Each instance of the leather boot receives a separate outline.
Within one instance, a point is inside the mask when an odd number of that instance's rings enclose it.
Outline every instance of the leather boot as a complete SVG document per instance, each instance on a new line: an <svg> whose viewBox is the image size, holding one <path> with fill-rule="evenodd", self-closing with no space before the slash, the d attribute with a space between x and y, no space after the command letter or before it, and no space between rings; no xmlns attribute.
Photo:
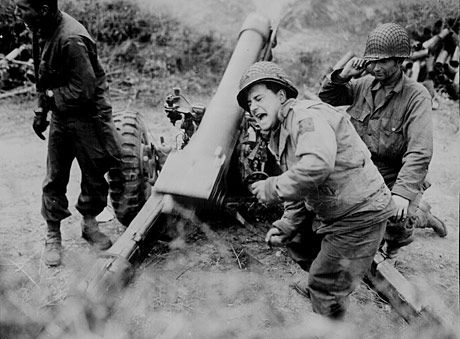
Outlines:
<svg viewBox="0 0 460 339"><path fill-rule="evenodd" d="M99 230L97 222L95 216L84 216L81 224L82 230L82 236L86 241L100 250L105 250L112 246L111 240L104 234Z"/></svg>
<svg viewBox="0 0 460 339"><path fill-rule="evenodd" d="M445 237L447 235L447 231L445 223L431 213L431 207L429 203L425 201L421 201L417 210L416 214L420 222L417 224L417 228L432 228L437 235L441 237Z"/></svg>
<svg viewBox="0 0 460 339"><path fill-rule="evenodd" d="M44 257L44 261L46 265L50 267L59 266L61 263L62 247L62 243L60 229L60 224L61 223L57 222L47 221L47 230L45 244Z"/></svg>

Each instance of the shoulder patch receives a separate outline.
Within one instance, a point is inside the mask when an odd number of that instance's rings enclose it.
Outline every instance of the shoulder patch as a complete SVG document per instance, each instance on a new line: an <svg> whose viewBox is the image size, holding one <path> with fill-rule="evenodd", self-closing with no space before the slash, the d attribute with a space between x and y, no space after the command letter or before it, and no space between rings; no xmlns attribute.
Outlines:
<svg viewBox="0 0 460 339"><path fill-rule="evenodd" d="M299 131L298 134L300 135L306 132L311 132L315 131L315 128L313 120L311 117L306 117L308 118L303 119L298 122L299 127Z"/></svg>

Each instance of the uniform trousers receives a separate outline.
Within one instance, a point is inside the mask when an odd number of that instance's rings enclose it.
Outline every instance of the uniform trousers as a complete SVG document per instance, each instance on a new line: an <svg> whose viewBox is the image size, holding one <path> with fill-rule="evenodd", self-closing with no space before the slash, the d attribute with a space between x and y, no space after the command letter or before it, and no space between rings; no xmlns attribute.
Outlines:
<svg viewBox="0 0 460 339"><path fill-rule="evenodd" d="M66 196L72 164L75 158L81 170L80 194L75 208L84 216L97 216L107 204L108 184L104 176L109 169L111 163L106 151L99 141L95 122L91 116L83 111L81 115L73 114L66 115L53 113L51 118L49 134L47 161L47 171L42 190L42 215L46 221L58 222L71 215L68 206L68 200Z"/></svg>
<svg viewBox="0 0 460 339"><path fill-rule="evenodd" d="M319 228L315 233L311 225L306 225L302 229L287 246L288 251L293 260L304 270L309 272L307 284L314 312L333 318L342 318L349 304L349 296L357 286L370 268L373 259L383 238L387 221L386 219L380 220L379 216L382 212L377 212L364 212L350 216L328 225L324 233Z"/></svg>

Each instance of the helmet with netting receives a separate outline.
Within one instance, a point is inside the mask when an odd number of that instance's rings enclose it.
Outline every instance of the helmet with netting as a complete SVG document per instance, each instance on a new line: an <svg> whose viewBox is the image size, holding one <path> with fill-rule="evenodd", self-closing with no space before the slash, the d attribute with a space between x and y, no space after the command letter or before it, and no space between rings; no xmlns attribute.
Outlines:
<svg viewBox="0 0 460 339"><path fill-rule="evenodd" d="M371 61L392 58L406 58L410 56L411 49L409 36L406 30L401 26L395 23L388 23L380 25L369 34L366 44L366 46L363 58Z"/></svg>
<svg viewBox="0 0 460 339"><path fill-rule="evenodd" d="M250 87L255 84L265 82L271 82L280 85L286 92L287 98L297 98L298 92L289 77L282 68L273 62L265 61L257 62L250 66L240 79L239 92L237 96L237 100L240 106L247 111L249 111L247 96L247 93Z"/></svg>

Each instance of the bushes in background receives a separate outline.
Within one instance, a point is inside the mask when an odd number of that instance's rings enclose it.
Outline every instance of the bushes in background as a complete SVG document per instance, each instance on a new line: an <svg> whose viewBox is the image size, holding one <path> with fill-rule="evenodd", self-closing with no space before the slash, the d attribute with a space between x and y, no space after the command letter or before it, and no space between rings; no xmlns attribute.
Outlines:
<svg viewBox="0 0 460 339"><path fill-rule="evenodd" d="M21 22L15 19L14 12L15 6L13 0L0 0L0 54L7 55L10 51L24 43L28 42L29 40L25 25Z"/></svg>
<svg viewBox="0 0 460 339"><path fill-rule="evenodd" d="M394 22L406 27L411 36L422 35L425 28L434 26L441 19L444 25L451 27L458 41L458 30L460 23L458 0L390 0L386 1L376 0L298 0L291 3L282 21L283 26L290 34L300 32L307 32L338 37L333 45L319 44L297 49L285 62L287 68L295 69L294 78L295 83L304 83L307 87L318 89L322 78L339 59L350 51L359 56L363 53L367 36L379 23ZM430 30L430 34L437 34Z"/></svg>
<svg viewBox="0 0 460 339"><path fill-rule="evenodd" d="M110 67L117 67L121 65L129 67L147 76L158 77L165 77L175 73L194 71L202 77L210 77L212 81L218 79L226 66L226 59L230 56L230 52L226 46L224 40L211 32L203 34L182 25L176 20L165 15L160 16L141 10L134 2L127 0L119 0L107 2L102 2L87 0L73 0L60 3L61 9L81 21L98 43L101 56L106 63L110 63ZM6 54L14 48L23 43L30 43L30 37L21 21L15 19L13 14L14 4L12 0L0 0L1 9L0 16L1 53Z"/></svg>

